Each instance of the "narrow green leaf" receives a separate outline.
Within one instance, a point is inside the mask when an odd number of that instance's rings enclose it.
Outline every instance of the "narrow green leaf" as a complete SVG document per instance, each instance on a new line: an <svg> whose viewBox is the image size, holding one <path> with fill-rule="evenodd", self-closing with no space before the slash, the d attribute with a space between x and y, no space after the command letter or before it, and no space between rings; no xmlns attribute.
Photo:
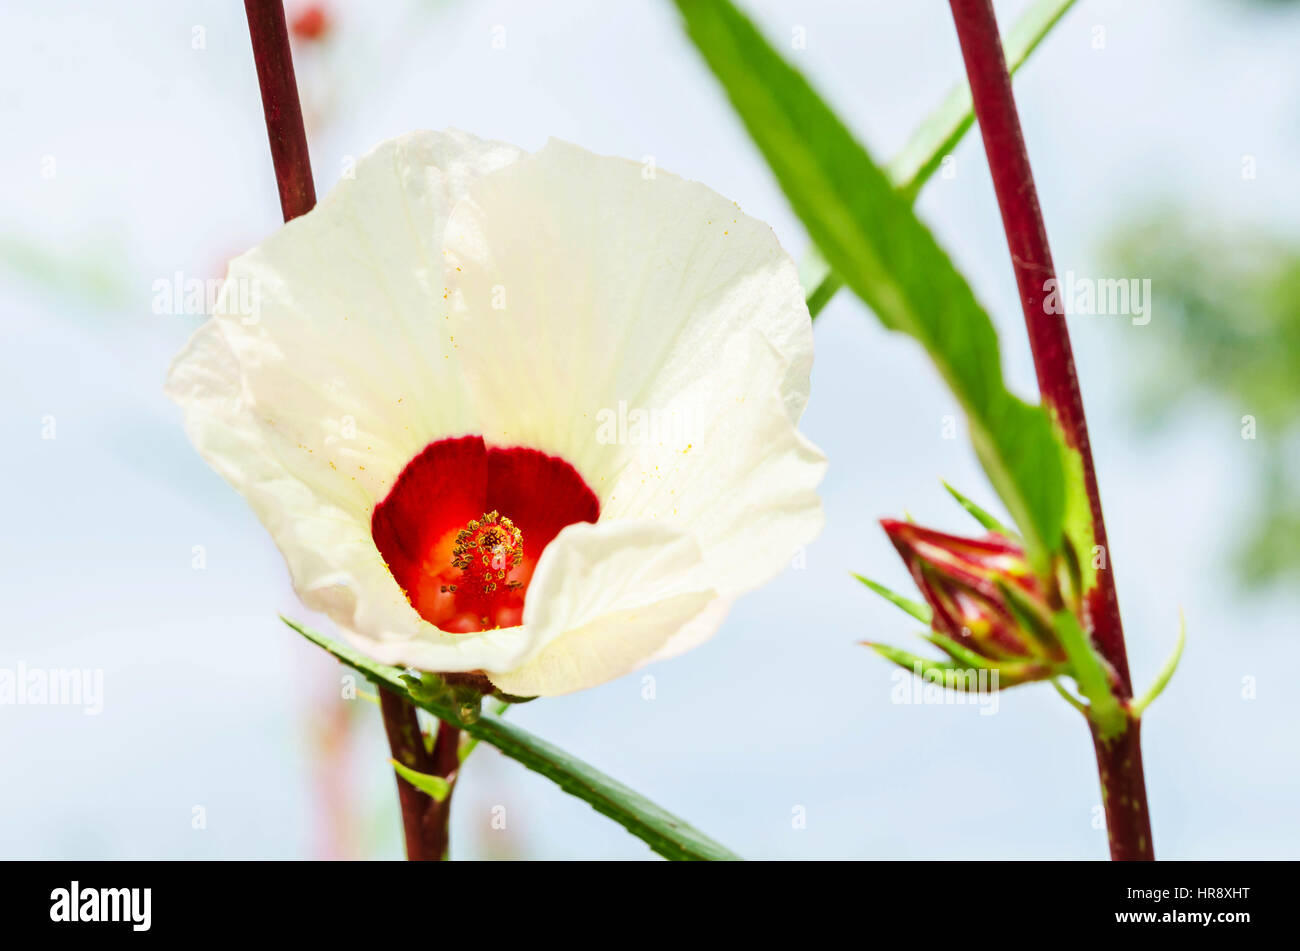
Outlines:
<svg viewBox="0 0 1300 951"><path fill-rule="evenodd" d="M854 577L871 590L897 606L909 615L927 625L932 622L932 611L927 604L909 599L864 576L855 574Z"/></svg>
<svg viewBox="0 0 1300 951"><path fill-rule="evenodd" d="M451 784L447 779L436 775L419 772L404 765L395 759L390 759L391 763L398 774L409 783L439 802L444 801L450 792Z"/></svg>
<svg viewBox="0 0 1300 951"><path fill-rule="evenodd" d="M1009 538L1014 538L1018 537L1014 531L1003 524L999 520L956 489L946 481L941 481L944 487L966 511L974 517L986 530L997 533Z"/></svg>
<svg viewBox="0 0 1300 951"><path fill-rule="evenodd" d="M952 89L944 101L917 129L905 147L885 168L889 179L907 201L914 202L922 187L974 123L973 105L968 83L962 81ZM1009 70L1014 75L1056 23L1073 5L1076 0L1037 0L1017 21L1004 37L1004 51ZM814 247L805 260L804 272L808 309L814 318L844 284Z"/></svg>
<svg viewBox="0 0 1300 951"><path fill-rule="evenodd" d="M915 132L905 147L890 163L887 170L890 178L907 198L914 201L921 188L974 123L973 105L968 83L962 81L953 87L944 101ZM1061 17L1074 5L1075 0L1037 0L1020 17L1005 34L1003 44L1008 69L1013 76L1027 60Z"/></svg>
<svg viewBox="0 0 1300 951"><path fill-rule="evenodd" d="M964 279L888 178L809 84L772 49L753 26L728 0L676 0L690 35L722 85L796 211L831 267L872 309L886 327L908 334L923 345L966 413L975 450L994 487L1021 530L1031 564L1041 575L1061 542L1064 501L1063 448L1045 411L1010 394L1003 381L997 336L992 323Z"/></svg>
<svg viewBox="0 0 1300 951"><path fill-rule="evenodd" d="M1185 616L1180 608L1179 615L1179 629L1177 641L1173 651L1155 680L1142 697L1134 701L1132 705L1132 712L1134 717L1141 717L1146 709L1163 691L1176 671L1185 647L1186 637L1186 629Z"/></svg>
<svg viewBox="0 0 1300 951"><path fill-rule="evenodd" d="M556 783L566 792L585 801L597 811L614 820L669 860L739 860L738 856L657 805L566 752L491 713L484 712L471 722L460 721L454 708L422 693L420 700L413 696L406 670L373 661L349 647L282 617L288 626L380 685L474 737L498 748L504 754Z"/></svg>
<svg viewBox="0 0 1300 951"><path fill-rule="evenodd" d="M1102 660L1089 642L1077 619L1068 611L1059 611L1054 616L1054 627L1067 657L1071 672L1081 693L1088 701L1087 713L1103 739L1121 735L1127 727L1127 717L1111 689L1111 679Z"/></svg>

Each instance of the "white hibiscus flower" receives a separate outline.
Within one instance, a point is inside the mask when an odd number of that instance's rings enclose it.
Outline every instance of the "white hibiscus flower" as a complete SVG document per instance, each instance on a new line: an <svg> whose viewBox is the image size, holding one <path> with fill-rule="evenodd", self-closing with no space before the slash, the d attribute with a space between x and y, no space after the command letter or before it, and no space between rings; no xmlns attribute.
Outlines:
<svg viewBox="0 0 1300 951"><path fill-rule="evenodd" d="M416 132L381 144L315 208L231 263L215 317L198 331L171 368L167 393L183 408L188 433L205 458L246 497L281 549L302 602L330 616L355 647L382 662L441 672L481 672L509 695L554 695L595 685L700 643L715 631L735 596L774 577L823 524L817 489L825 459L795 428L807 400L813 348L810 321L793 263L767 227L700 184L553 140L534 155L458 132Z"/></svg>

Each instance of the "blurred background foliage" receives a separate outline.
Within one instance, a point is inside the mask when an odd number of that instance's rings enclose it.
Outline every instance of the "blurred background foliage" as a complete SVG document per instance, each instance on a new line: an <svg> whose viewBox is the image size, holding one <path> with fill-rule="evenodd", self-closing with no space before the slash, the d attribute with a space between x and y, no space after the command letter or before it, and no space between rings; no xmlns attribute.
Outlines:
<svg viewBox="0 0 1300 951"><path fill-rule="evenodd" d="M1210 401L1219 411L1241 416L1243 439L1254 438L1259 453L1246 484L1231 501L1229 559L1234 577L1248 588L1296 582L1300 577L1300 369L1300 242L1274 230L1218 220L1198 212L1195 201L1166 204L1116 228L1105 249L1109 272L1151 279L1153 318L1146 332L1126 335L1129 378L1134 386L1135 420L1146 432L1167 428L1193 412L1196 401Z"/></svg>

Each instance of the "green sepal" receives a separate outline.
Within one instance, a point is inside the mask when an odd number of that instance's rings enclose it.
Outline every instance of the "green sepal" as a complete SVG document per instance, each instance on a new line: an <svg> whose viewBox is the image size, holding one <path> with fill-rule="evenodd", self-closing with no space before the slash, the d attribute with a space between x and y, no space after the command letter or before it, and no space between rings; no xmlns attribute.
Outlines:
<svg viewBox="0 0 1300 951"><path fill-rule="evenodd" d="M1063 699L1086 717L1088 713L1087 705L1077 697L1066 687L1060 681L1059 677L1053 677L1050 682L1055 690Z"/></svg>
<svg viewBox="0 0 1300 951"><path fill-rule="evenodd" d="M964 663L936 660L919 656L891 645L871 642L861 642L888 660L909 672L916 673L926 679L935 678L934 683L959 692L967 692L969 685L968 675L978 670Z"/></svg>
<svg viewBox="0 0 1300 951"><path fill-rule="evenodd" d="M854 574L853 577L874 592L895 605L915 619L927 625L932 623L932 611L927 604L907 598L876 582L861 575Z"/></svg>
<svg viewBox="0 0 1300 951"><path fill-rule="evenodd" d="M480 742L479 737L466 735L458 751L459 761L463 764ZM496 717L504 716L512 705L511 701L499 700L492 715Z"/></svg>
<svg viewBox="0 0 1300 951"><path fill-rule="evenodd" d="M449 708L454 712L457 725L467 725L477 721L481 712L482 693L474 686L467 684L452 684L436 673L412 670L406 670L400 676L407 685L408 693L417 704L432 703Z"/></svg>
<svg viewBox="0 0 1300 951"><path fill-rule="evenodd" d="M992 668L999 666L998 662L962 645L946 635L931 630L919 633L922 637L942 650L956 661L970 667L981 669Z"/></svg>
<svg viewBox="0 0 1300 951"><path fill-rule="evenodd" d="M1004 578L996 577L992 581L1015 620L1019 630L1029 636L1030 648L1041 656L1051 657L1054 653L1059 659L1057 639L1053 630L1051 620L1043 615L1038 606L1018 586L1008 583Z"/></svg>
<svg viewBox="0 0 1300 951"><path fill-rule="evenodd" d="M1177 641L1174 649L1154 681L1142 697L1134 701L1130 708L1132 715L1136 718L1140 718L1146 709L1163 691L1176 671L1185 647L1186 639L1186 628L1185 617L1180 608L1179 615L1179 629Z"/></svg>
<svg viewBox="0 0 1300 951"><path fill-rule="evenodd" d="M960 660L945 661L922 657L891 645L865 641L860 642L895 664L934 683L959 692L968 692L973 685L977 689L985 689L973 675L986 670L997 674L996 690L1044 679L1052 675L1052 668L1035 661L1002 663L986 661L975 666Z"/></svg>
<svg viewBox="0 0 1300 951"><path fill-rule="evenodd" d="M970 514L987 530L1001 535L1005 537L1018 540L1019 535L955 488L946 481L941 480L943 486L966 511Z"/></svg>

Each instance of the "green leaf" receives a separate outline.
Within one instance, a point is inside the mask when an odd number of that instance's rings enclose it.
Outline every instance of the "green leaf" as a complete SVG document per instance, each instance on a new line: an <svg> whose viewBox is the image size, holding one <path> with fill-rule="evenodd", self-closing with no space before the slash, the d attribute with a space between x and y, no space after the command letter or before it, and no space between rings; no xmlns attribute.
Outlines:
<svg viewBox="0 0 1300 951"><path fill-rule="evenodd" d="M1028 559L1041 575L1061 543L1064 501L1063 448L1045 411L1010 394L1003 381L997 336L992 323L964 279L884 173L807 82L770 47L750 22L728 0L676 0L689 34L722 85L803 223L831 267L872 309L886 327L910 335L923 345L967 415L976 455L1025 538Z"/></svg>
<svg viewBox="0 0 1300 951"><path fill-rule="evenodd" d="M905 147L885 169L889 179L907 201L914 202L922 187L974 123L973 105L968 83L962 82L954 87L940 106L917 129ZM1004 37L1004 50L1008 68L1013 75L1027 60L1054 25L1073 5L1076 0L1037 0L1017 21ZM843 284L814 247L805 261L803 271L809 311L814 318Z"/></svg>
<svg viewBox="0 0 1300 951"><path fill-rule="evenodd" d="M871 590L897 606L909 615L927 625L932 622L932 611L927 604L909 599L861 575L854 574L854 577Z"/></svg>
<svg viewBox="0 0 1300 951"><path fill-rule="evenodd" d="M1003 524L995 517L957 490L946 481L941 481L944 487L968 513L972 515L986 530L997 533L1009 538L1014 538L1018 537L1014 531Z"/></svg>
<svg viewBox="0 0 1300 951"><path fill-rule="evenodd" d="M395 759L390 759L391 763L398 774L413 786L432 797L436 801L443 802L450 793L451 783L446 779L436 775L419 772L404 765Z"/></svg>
<svg viewBox="0 0 1300 951"><path fill-rule="evenodd" d="M458 719L456 708L417 688L420 700L412 692L413 677L403 669L377 663L349 647L282 617L288 626L378 684L466 732L470 736L498 748L504 754L556 783L566 792L581 799L647 843L656 852L671 860L739 860L738 856L637 793L562 750L491 713L481 713L469 723Z"/></svg>

